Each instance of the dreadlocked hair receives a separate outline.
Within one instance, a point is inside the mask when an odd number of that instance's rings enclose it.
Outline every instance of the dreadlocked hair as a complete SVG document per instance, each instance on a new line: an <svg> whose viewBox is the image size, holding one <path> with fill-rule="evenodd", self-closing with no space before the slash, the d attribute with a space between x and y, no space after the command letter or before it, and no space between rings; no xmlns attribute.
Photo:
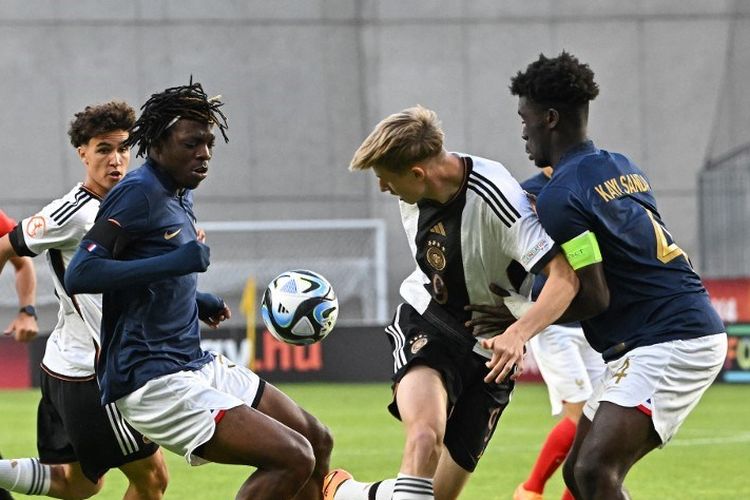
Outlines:
<svg viewBox="0 0 750 500"><path fill-rule="evenodd" d="M595 98L599 92L599 87L594 81L594 73L588 65L580 62L576 57L564 50L560 55L554 58L548 58L540 53L539 59L528 65L525 72L519 72L511 80L510 90L512 94L521 97L526 97L537 103L563 105L576 107L587 103Z"/></svg>
<svg viewBox="0 0 750 500"><path fill-rule="evenodd" d="M147 153L150 147L160 141L171 126L179 119L188 119L204 123L215 124L220 130L225 142L229 142L226 132L228 128L226 117L220 109L224 105L219 96L209 98L203 89L201 83L193 82L191 77L189 85L169 88L160 93L152 95L141 108L141 114L130 131L129 137L124 143L129 147L138 145L137 156L142 156Z"/></svg>

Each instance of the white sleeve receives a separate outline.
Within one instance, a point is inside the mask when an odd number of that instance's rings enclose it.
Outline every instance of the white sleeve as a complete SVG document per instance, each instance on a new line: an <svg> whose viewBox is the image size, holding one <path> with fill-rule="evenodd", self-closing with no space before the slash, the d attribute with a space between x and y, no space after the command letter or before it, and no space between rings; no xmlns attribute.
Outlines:
<svg viewBox="0 0 750 500"><path fill-rule="evenodd" d="M539 273L540 269L557 251L554 241L543 228L524 191L514 179L510 178L503 185L502 191L509 203L519 215L509 228L504 226L498 221L502 231L501 236L502 251L507 255L521 264L528 272Z"/></svg>
<svg viewBox="0 0 750 500"><path fill-rule="evenodd" d="M77 211L69 216L64 214L65 206L65 201L61 199L51 202L35 215L25 219L21 223L24 243L31 252L37 255L50 248L64 249L69 248L75 248L80 242L82 238L91 226L91 222L82 216L87 211Z"/></svg>

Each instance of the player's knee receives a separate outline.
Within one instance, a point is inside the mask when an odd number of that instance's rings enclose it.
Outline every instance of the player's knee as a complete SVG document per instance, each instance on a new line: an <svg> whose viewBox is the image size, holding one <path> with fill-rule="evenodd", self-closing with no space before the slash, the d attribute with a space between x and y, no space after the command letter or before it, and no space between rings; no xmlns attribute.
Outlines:
<svg viewBox="0 0 750 500"><path fill-rule="evenodd" d="M426 426L422 426L414 429L408 433L406 441L407 450L420 456L429 457L438 457L442 447L443 435L431 428Z"/></svg>
<svg viewBox="0 0 750 500"><path fill-rule="evenodd" d="M286 462L286 473L289 477L288 480L301 485L307 482L313 472L316 462L315 453L311 444L308 440L299 435L299 439L295 439L291 446L293 446L288 456L289 458Z"/></svg>
<svg viewBox="0 0 750 500"><path fill-rule="evenodd" d="M618 482L617 474L614 468L609 466L593 456L586 456L584 457L579 457L575 464L574 470L575 480L579 490L587 497L598 491L612 491L612 489Z"/></svg>
<svg viewBox="0 0 750 500"><path fill-rule="evenodd" d="M332 452L333 446L333 437L329 429L324 425L315 419L310 426L310 429L308 439L313 449L313 451L317 462L327 461Z"/></svg>
<svg viewBox="0 0 750 500"><path fill-rule="evenodd" d="M64 500L83 500L94 496L100 492L104 484L104 480L102 477L95 483L85 479L80 480L70 479L65 484L64 490L58 495Z"/></svg>
<svg viewBox="0 0 750 500"><path fill-rule="evenodd" d="M166 464L162 463L160 467L155 467L139 477L137 481L131 481L131 485L138 492L139 498L148 499L158 499L162 498L169 482L169 475Z"/></svg>

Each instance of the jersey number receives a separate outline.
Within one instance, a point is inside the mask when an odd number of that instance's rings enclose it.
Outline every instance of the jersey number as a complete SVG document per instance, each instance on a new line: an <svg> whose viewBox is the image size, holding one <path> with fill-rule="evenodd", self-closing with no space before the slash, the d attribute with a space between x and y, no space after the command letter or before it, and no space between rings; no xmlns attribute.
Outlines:
<svg viewBox="0 0 750 500"><path fill-rule="evenodd" d="M671 236L664 226L657 221L651 211L644 207L644 208L652 223L655 234L656 244L656 256L659 261L665 264L680 256L684 256L688 262L687 256L683 250L672 241L670 244Z"/></svg>

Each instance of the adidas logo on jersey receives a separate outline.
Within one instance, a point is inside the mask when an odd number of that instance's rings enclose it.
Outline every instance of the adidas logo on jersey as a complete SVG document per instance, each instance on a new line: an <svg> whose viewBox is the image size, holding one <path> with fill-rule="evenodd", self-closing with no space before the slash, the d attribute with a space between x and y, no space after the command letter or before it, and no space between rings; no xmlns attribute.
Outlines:
<svg viewBox="0 0 750 500"><path fill-rule="evenodd" d="M446 234L444 226L442 222L439 222L439 223L433 226L430 230L431 233L435 233L439 234L443 236L446 236Z"/></svg>

